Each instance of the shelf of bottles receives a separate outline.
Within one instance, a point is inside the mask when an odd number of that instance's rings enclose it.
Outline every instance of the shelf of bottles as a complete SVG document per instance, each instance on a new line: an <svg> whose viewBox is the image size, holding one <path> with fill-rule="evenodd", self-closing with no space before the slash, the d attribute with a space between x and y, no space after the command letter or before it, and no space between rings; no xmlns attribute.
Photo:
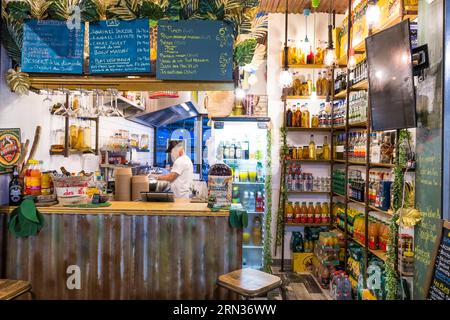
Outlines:
<svg viewBox="0 0 450 320"><path fill-rule="evenodd" d="M263 230L264 216L266 212L265 178L266 170L266 162L265 164L267 145L266 134L260 131L266 129L258 129L258 121L250 122L231 122L225 122L224 128L216 130L214 135L216 142L216 159L225 163L231 167L233 175L232 194L232 202L241 204L248 214L249 222L248 226L243 231L243 268L249 267L257 269L262 269L263 255L262 255L264 235Z"/></svg>

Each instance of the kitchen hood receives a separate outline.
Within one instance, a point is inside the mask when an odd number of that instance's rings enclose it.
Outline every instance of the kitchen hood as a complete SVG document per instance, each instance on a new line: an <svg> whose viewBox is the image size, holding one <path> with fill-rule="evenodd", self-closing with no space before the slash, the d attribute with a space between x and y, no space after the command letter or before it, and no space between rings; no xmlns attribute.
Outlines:
<svg viewBox="0 0 450 320"><path fill-rule="evenodd" d="M150 93L146 100L146 106L145 111L128 117L125 119L144 125L154 127L158 127L198 116L199 114L191 98L191 92L176 92L178 93L164 94L160 94Z"/></svg>

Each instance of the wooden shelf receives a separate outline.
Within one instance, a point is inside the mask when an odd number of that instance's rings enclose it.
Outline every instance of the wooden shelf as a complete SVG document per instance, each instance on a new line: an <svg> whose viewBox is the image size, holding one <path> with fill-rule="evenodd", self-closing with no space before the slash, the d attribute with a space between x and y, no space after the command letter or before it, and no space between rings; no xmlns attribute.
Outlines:
<svg viewBox="0 0 450 320"><path fill-rule="evenodd" d="M347 163L347 160L334 159L333 161L334 163L345 164Z"/></svg>
<svg viewBox="0 0 450 320"><path fill-rule="evenodd" d="M351 90L367 90L369 86L368 80L366 79L365 79L351 86Z"/></svg>
<svg viewBox="0 0 450 320"><path fill-rule="evenodd" d="M369 252L376 256L377 257L384 262L388 261L387 260L387 258L386 253L381 250L374 250L369 248Z"/></svg>
<svg viewBox="0 0 450 320"><path fill-rule="evenodd" d="M341 125L339 126L335 126L334 125L333 130L345 130L346 128L346 126L345 125Z"/></svg>
<svg viewBox="0 0 450 320"><path fill-rule="evenodd" d="M347 92L347 90L343 90L334 95L334 98L341 99L342 99L346 98Z"/></svg>
<svg viewBox="0 0 450 320"><path fill-rule="evenodd" d="M115 77L111 76L71 76L65 75L64 77L56 76L50 76L30 74L30 87L34 89L57 89L61 88L70 89L87 89L85 90L114 88L120 91L210 91L234 91L234 81L223 82L207 81L166 81L158 80L154 77L150 76Z"/></svg>
<svg viewBox="0 0 450 320"><path fill-rule="evenodd" d="M353 199L349 197L348 200L350 202L358 204L363 206L367 205L363 202L361 202Z"/></svg>
<svg viewBox="0 0 450 320"><path fill-rule="evenodd" d="M365 162L353 161L348 161L349 166L350 165L365 166L366 166L366 163Z"/></svg>
<svg viewBox="0 0 450 320"><path fill-rule="evenodd" d="M326 65L322 64L288 64L288 68L297 69L325 69L330 68Z"/></svg>
<svg viewBox="0 0 450 320"><path fill-rule="evenodd" d="M370 163L370 167L375 168L395 168L395 164L391 164L377 163Z"/></svg>
<svg viewBox="0 0 450 320"><path fill-rule="evenodd" d="M77 155L92 154L96 154L95 150L86 151L69 150L69 155ZM49 154L52 155L60 155L64 156L65 154L64 150L60 151L51 151L50 149Z"/></svg>
<svg viewBox="0 0 450 320"><path fill-rule="evenodd" d="M349 123L349 128L367 128L368 123L366 122L368 121L363 121L359 122Z"/></svg>
<svg viewBox="0 0 450 320"><path fill-rule="evenodd" d="M317 97L309 96L286 96L286 99L289 100L311 100L315 99L320 100L324 100L328 97L326 96L315 96ZM283 101L283 98L282 99Z"/></svg>
<svg viewBox="0 0 450 320"><path fill-rule="evenodd" d="M327 127L308 128L297 127L286 127L286 130L289 132L310 132L314 131L327 132L331 132L331 128Z"/></svg>
<svg viewBox="0 0 450 320"><path fill-rule="evenodd" d="M378 208L374 206L369 205L368 207L372 210L370 211L375 211L379 212L389 215L391 215L392 217L393 213L394 212L389 211L385 211Z"/></svg>
<svg viewBox="0 0 450 320"><path fill-rule="evenodd" d="M331 192L327 191L289 191L286 193L293 195L310 194L328 194Z"/></svg>
<svg viewBox="0 0 450 320"><path fill-rule="evenodd" d="M337 196L345 198L346 196L343 194L338 193L334 192L332 192L333 196Z"/></svg>
<svg viewBox="0 0 450 320"><path fill-rule="evenodd" d="M326 226L330 226L330 223L325 224L309 223L287 223L284 225L294 227L317 227Z"/></svg>
<svg viewBox="0 0 450 320"><path fill-rule="evenodd" d="M321 164L319 163L330 164L331 162L331 160L312 160L304 159L306 160L298 159L294 159L292 160L286 160L287 162L291 162L308 163L316 163Z"/></svg>
<svg viewBox="0 0 450 320"><path fill-rule="evenodd" d="M4 175L11 174L14 172L11 170L6 170L4 171L0 171L0 175Z"/></svg>

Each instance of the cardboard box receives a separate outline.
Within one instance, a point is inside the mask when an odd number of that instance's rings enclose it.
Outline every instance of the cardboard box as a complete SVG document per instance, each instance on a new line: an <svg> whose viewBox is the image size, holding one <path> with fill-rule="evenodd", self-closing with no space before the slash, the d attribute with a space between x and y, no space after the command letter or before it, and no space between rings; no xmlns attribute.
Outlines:
<svg viewBox="0 0 450 320"><path fill-rule="evenodd" d="M292 264L292 268L293 272L311 272L312 270L312 263L313 253L293 253Z"/></svg>

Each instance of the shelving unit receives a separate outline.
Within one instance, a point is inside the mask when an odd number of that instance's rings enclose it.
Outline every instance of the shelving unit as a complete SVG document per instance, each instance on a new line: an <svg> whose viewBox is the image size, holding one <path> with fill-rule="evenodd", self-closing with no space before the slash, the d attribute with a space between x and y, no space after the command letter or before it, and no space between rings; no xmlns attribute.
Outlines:
<svg viewBox="0 0 450 320"><path fill-rule="evenodd" d="M369 170L373 168L382 168L391 169L395 167L395 164L376 163L370 163L370 153L371 111L370 100L368 100L367 111L367 121L349 123L349 98L352 91L369 90L369 83L367 79L351 85L351 86L337 93L332 96L332 101L346 99L346 116L345 125L335 126L332 125L332 137L337 133L345 132L345 150L348 150L349 142L349 132L353 129L361 129L366 130L367 135L366 144L366 157L364 162L360 161L351 161L344 159L332 159L331 164L331 171L337 165L345 167L345 194L331 192L331 204L334 198L338 198L345 204L345 226L343 231L340 227L337 227L345 233L345 250L346 254L345 265L345 269L347 269L347 246L348 241L352 241L365 248L364 261L366 278L365 276L364 286L366 286L368 259L370 254L376 256L385 263L387 260L386 253L381 250L374 250L369 248L368 239L368 232L369 212L375 211L390 216L394 214L389 211L385 211L368 204L369 194ZM348 231L348 219L347 215L349 202L364 207L365 235L365 243L362 243L351 236ZM364 202L357 201L349 197L348 190L349 166L360 166L364 168L365 172L365 187ZM400 22L404 19L413 17L417 12L408 11L402 12L401 16L390 20L381 27L373 29L369 28L369 36L392 26ZM365 40L352 48L358 56L365 55ZM352 20L348 18L347 27L347 44L351 43ZM347 55L338 59L338 64L346 64L349 59L351 46L347 45ZM348 7L352 8L352 0L348 0ZM349 71L345 82L350 83ZM399 135L399 130L397 130L396 139ZM351 16L351 9L349 9L349 16ZM334 220L331 225L335 225ZM398 153L396 158L398 162Z"/></svg>
<svg viewBox="0 0 450 320"><path fill-rule="evenodd" d="M320 133L325 134L331 138L332 127L317 127L313 128L295 127L286 127L286 120L287 102L290 100L301 100L299 99L309 100L314 98L311 96L294 96L286 95L285 90L281 99L284 103L283 122L283 127L286 131L286 133L307 135L315 133ZM307 164L312 165L331 165L331 160L288 159L283 158L281 163L282 169L281 179L280 182L284 189L286 185L286 173L287 165L291 163ZM325 224L309 223L286 223L283 218L282 233L283 233L281 251L281 271L284 271L284 251L285 231L286 227L313 227L330 226L330 223ZM287 196L305 196L309 195L318 196L328 196L326 201L329 205L330 215L331 215L331 195L330 191L291 191L287 190L286 192ZM287 67L293 69L329 69L329 67L325 65L310 64L308 65L297 65L287 64ZM316 100L325 100L331 98L326 96L316 96ZM282 199L280 190L280 201L284 209L287 199ZM329 142L330 149L330 156L331 158L332 141ZM329 172L331 178L331 169Z"/></svg>

